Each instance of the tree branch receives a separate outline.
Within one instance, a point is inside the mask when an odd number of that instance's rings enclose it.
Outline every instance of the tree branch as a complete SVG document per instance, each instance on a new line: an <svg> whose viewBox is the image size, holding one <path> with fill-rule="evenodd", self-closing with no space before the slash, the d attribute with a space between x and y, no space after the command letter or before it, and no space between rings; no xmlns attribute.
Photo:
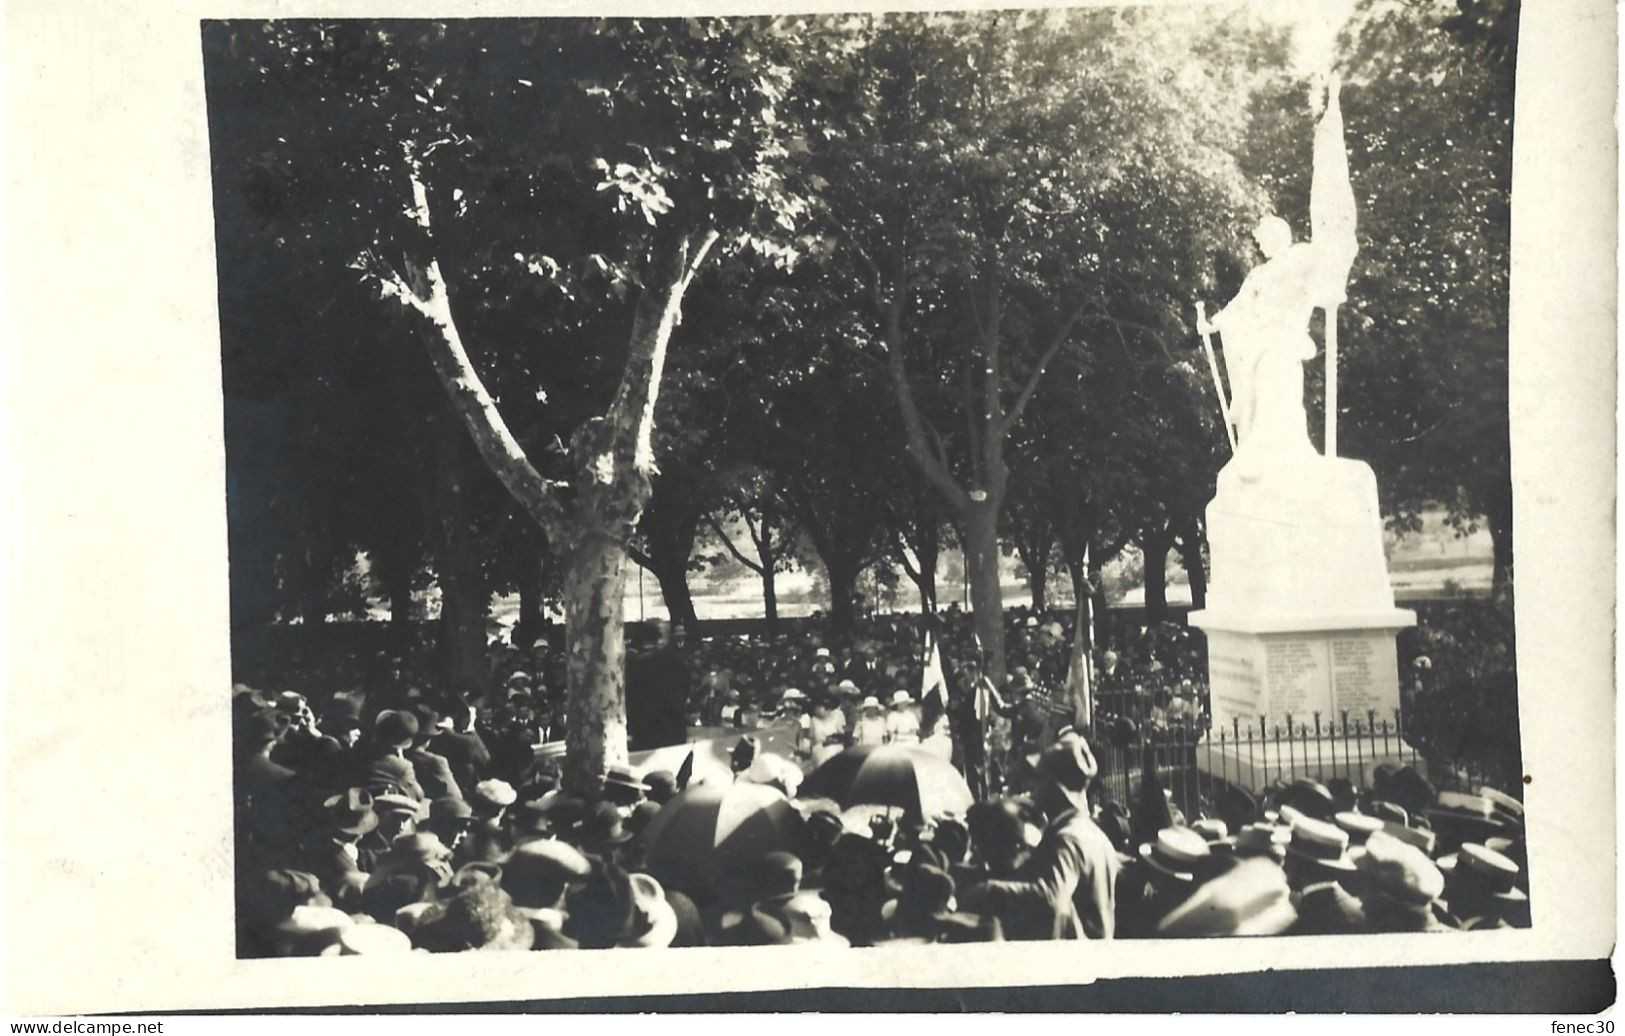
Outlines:
<svg viewBox="0 0 1625 1036"><path fill-rule="evenodd" d="M718 522L713 518L707 517L707 523L729 552L744 566L759 575L765 575L764 566L751 560L740 551Z"/></svg>
<svg viewBox="0 0 1625 1036"><path fill-rule="evenodd" d="M1080 303L1063 323L1036 365L1015 401L1000 422L998 433L1001 437L1008 434L1020 419L1037 389L1048 367L1067 340L1072 330L1082 317L1086 303Z"/></svg>
<svg viewBox="0 0 1625 1036"><path fill-rule="evenodd" d="M664 363L671 334L680 321L682 301L687 288L720 235L716 229L708 229L696 237L682 236L668 257L656 257L655 264L664 267L658 284L645 288L635 311L631 348L617 393L606 416L613 435L615 457L631 463L632 470L647 477L654 473L652 431ZM603 466L605 475L613 477L614 466Z"/></svg>
<svg viewBox="0 0 1625 1036"><path fill-rule="evenodd" d="M894 281L892 298L884 313L885 339L887 350L887 364L907 438L908 450L929 482L945 496L956 509L966 506L965 493L953 477L944 457L933 452L927 438L926 428L909 382L903 354L903 335L902 324L907 292L906 257L900 250L897 275ZM940 449L941 440L939 435L936 439Z"/></svg>
<svg viewBox="0 0 1625 1036"><path fill-rule="evenodd" d="M370 252L361 257L361 267L375 278L384 297L393 297L426 320L425 345L431 364L484 460L532 520L540 526L549 539L559 540L562 527L562 506L557 496L562 484L542 477L512 434L469 357L452 312L447 286L436 258L421 268L408 267L423 282L425 291L416 289L401 274ZM430 229L430 211L416 156L407 145L407 162L412 189L414 218L426 231Z"/></svg>

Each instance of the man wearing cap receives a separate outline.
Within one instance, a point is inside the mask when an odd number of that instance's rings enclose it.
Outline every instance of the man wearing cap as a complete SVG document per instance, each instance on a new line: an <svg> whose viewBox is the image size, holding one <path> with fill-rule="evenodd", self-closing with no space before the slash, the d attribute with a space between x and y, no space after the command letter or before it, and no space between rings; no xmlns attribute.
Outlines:
<svg viewBox="0 0 1625 1036"><path fill-rule="evenodd" d="M415 716L408 711L386 710L377 715L369 748L365 756L361 784L375 792L389 791L391 787L415 800L422 801L426 799L422 786L418 782L413 766L403 755L419 732L419 725Z"/></svg>
<svg viewBox="0 0 1625 1036"><path fill-rule="evenodd" d="M1293 822L1292 837L1287 847L1286 872L1300 918L1290 934L1351 934L1365 929L1366 921L1361 901L1349 893L1343 883L1358 880L1358 870L1348 851L1349 835L1335 824L1300 814Z"/></svg>
<svg viewBox="0 0 1625 1036"><path fill-rule="evenodd" d="M1444 890L1444 878L1437 866L1420 849L1378 830L1370 834L1365 843L1365 853L1355 862L1366 881L1361 898L1368 931L1379 933L1427 932L1450 931L1452 926L1442 923L1438 898Z"/></svg>
<svg viewBox="0 0 1625 1036"><path fill-rule="evenodd" d="M554 840L527 842L517 847L503 866L501 884L519 911L529 918L535 931L534 949L574 949L579 944L563 932L570 918L565 909L567 894L571 888L585 882L592 874L591 862L582 853L565 843Z"/></svg>
<svg viewBox="0 0 1625 1036"><path fill-rule="evenodd" d="M1040 906L1052 920L1051 939L1111 939L1115 929L1115 887L1121 863L1107 836L1088 816L1087 788L1099 768L1085 739L1075 732L1069 732L1041 755L1034 774L1033 802L1049 823L1039 844L1016 880L993 880L966 890L963 898L969 908L983 903L999 914L1007 907Z"/></svg>

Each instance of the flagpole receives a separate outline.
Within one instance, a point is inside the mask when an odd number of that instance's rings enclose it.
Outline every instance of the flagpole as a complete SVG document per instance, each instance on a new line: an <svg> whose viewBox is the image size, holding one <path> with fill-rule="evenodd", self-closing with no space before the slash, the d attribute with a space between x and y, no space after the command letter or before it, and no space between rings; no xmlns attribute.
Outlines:
<svg viewBox="0 0 1625 1036"><path fill-rule="evenodd" d="M1328 459L1338 456L1337 431L1338 397L1338 378L1337 305L1325 308L1325 403L1324 426L1324 454Z"/></svg>

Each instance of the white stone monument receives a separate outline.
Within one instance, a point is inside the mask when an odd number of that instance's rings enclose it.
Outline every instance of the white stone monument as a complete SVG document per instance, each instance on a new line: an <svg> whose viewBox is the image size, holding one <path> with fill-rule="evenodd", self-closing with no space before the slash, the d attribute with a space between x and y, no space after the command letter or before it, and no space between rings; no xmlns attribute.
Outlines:
<svg viewBox="0 0 1625 1036"><path fill-rule="evenodd" d="M1235 299L1209 321L1199 309L1199 325L1218 379L1210 335L1221 335L1231 395L1219 394L1236 452L1217 477L1217 493L1206 510L1212 570L1206 607L1188 618L1206 633L1213 728L1197 762L1244 786L1259 788L1282 771L1346 774L1400 758L1403 747L1395 731L1400 704L1395 635L1415 622L1414 612L1396 608L1388 578L1376 481L1368 464L1335 456L1335 320L1356 250L1352 199L1335 76L1327 85L1325 111L1317 125L1311 202L1312 240L1293 244L1286 222L1267 216L1254 234L1267 260L1250 272ZM1316 353L1307 325L1316 307L1326 311L1328 406L1325 456L1309 440L1303 401L1303 362ZM1292 744L1284 749L1270 735L1291 717ZM1364 735L1348 761L1344 720ZM1237 728L1261 742L1249 747L1234 743ZM1389 729L1386 738L1371 737L1372 718ZM1313 736L1318 717L1323 736Z"/></svg>

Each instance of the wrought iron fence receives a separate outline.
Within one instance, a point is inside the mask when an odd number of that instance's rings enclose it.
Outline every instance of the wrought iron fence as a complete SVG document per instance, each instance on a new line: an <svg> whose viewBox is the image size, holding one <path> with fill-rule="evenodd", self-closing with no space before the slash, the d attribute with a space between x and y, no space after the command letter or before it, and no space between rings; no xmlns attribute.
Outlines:
<svg viewBox="0 0 1625 1036"><path fill-rule="evenodd" d="M1140 722L1137 718L1109 712L1103 707L1096 717L1094 741L1100 770L1096 781L1105 797L1127 804L1146 778L1153 774L1183 813L1193 818L1199 813L1212 813L1217 794L1231 786L1256 794L1303 777L1326 783L1347 781L1358 793L1369 789L1376 766L1385 763L1415 767L1439 788L1469 789L1477 785L1480 776L1466 768L1430 763L1426 752L1409 739L1401 712L1352 714L1262 717L1248 723L1238 718L1217 726L1188 717L1170 722Z"/></svg>

